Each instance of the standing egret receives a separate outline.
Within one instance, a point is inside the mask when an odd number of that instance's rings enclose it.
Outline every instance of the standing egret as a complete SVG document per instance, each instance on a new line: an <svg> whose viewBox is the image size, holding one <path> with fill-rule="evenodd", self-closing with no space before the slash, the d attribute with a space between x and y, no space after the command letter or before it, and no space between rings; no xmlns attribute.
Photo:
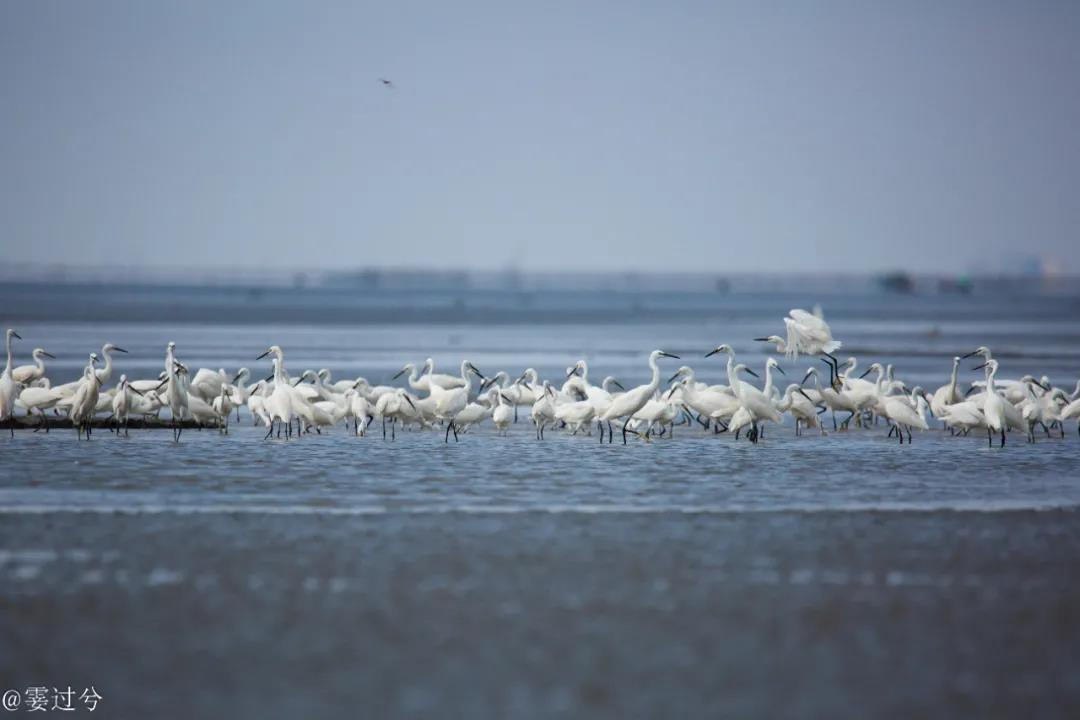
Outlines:
<svg viewBox="0 0 1080 720"><path fill-rule="evenodd" d="M511 397L499 390L496 394L496 406L492 412L492 421L496 428L501 434L505 435L512 421L516 404Z"/></svg>
<svg viewBox="0 0 1080 720"><path fill-rule="evenodd" d="M744 370L749 374L756 376L752 370L743 366L737 367L734 362L734 352L730 345L723 344L706 354L706 357L719 353L727 353L728 357L727 368L729 384L740 404L746 410L749 415L752 427L749 436L752 442L757 443L760 436L758 426L760 422L769 421L777 423L782 422L782 417L773 404L771 399L763 391L748 383L742 381L738 376L739 370ZM767 372L771 373L772 363L767 363ZM767 386L771 391L771 381Z"/></svg>
<svg viewBox="0 0 1080 720"><path fill-rule="evenodd" d="M191 380L190 387L190 393L209 403L220 395L221 387L228 383L229 378L224 368L215 371L207 368L199 368Z"/></svg>
<svg viewBox="0 0 1080 720"><path fill-rule="evenodd" d="M906 428L909 446L912 440L911 431L912 427L927 430L928 426L924 416L920 411L925 402L925 392L920 388L916 387L909 398L905 396L889 396L884 403L885 416L896 428L900 444L903 444L903 433Z"/></svg>
<svg viewBox="0 0 1080 720"><path fill-rule="evenodd" d="M8 420L11 424L10 433L14 438L14 405L20 389L13 377L13 357L12 342L13 338L22 339L14 329L7 329L6 334L6 364L3 372L0 376L0 421Z"/></svg>
<svg viewBox="0 0 1080 720"><path fill-rule="evenodd" d="M613 442L610 421L625 418L622 432L623 442L625 446L627 429L631 417L643 407L652 397L660 386L660 374L657 362L659 358L664 357L678 359L676 355L658 349L651 352L648 359L648 364L652 374L650 382L631 389L612 399L610 406L599 418L602 422L609 423L609 444ZM603 428L601 424L601 444L603 440Z"/></svg>
<svg viewBox="0 0 1080 720"><path fill-rule="evenodd" d="M77 437L81 439L82 434L85 433L86 439L90 440L92 419L97 408L97 404L101 382L98 377L95 367L97 360L97 355L92 353L88 364L84 370L83 377L78 388L72 398L70 416L77 431Z"/></svg>
<svg viewBox="0 0 1080 720"><path fill-rule="evenodd" d="M43 428L48 434L49 426L44 411L53 407L64 397L59 391L51 387L49 379L45 378L40 381L38 386L28 387L19 394L17 404L26 409L28 415L32 415L36 412L39 418L39 424L35 432Z"/></svg>
<svg viewBox="0 0 1080 720"><path fill-rule="evenodd" d="M32 352L32 357L34 361L34 365L27 365L16 367L12 372L12 376L15 382L25 385L29 385L43 378L45 373L45 366L43 358L47 358L56 359L55 356L41 348L35 348Z"/></svg>
<svg viewBox="0 0 1080 720"><path fill-rule="evenodd" d="M935 418L940 418L947 406L964 401L963 394L959 389L957 382L959 368L962 358L958 356L953 358L953 365L949 383L937 389L931 397L930 406L931 411Z"/></svg>
<svg viewBox="0 0 1080 720"><path fill-rule="evenodd" d="M99 385L103 385L111 380L113 366L112 353L117 352L127 354L128 351L111 343L106 343L102 348L102 353L101 357L105 359L103 369L95 371L100 382Z"/></svg>
<svg viewBox="0 0 1080 720"><path fill-rule="evenodd" d="M456 416L468 405L468 396L472 387L471 374L475 374L482 379L486 378L469 360L463 360L461 366L460 386L447 389L438 381L438 376L431 376L431 396L435 402L435 415L437 419L447 423L447 428L444 442L448 442L449 435L452 430L456 441L459 439L455 422Z"/></svg>
<svg viewBox="0 0 1080 720"><path fill-rule="evenodd" d="M555 400L556 394L549 381L544 379L542 386L543 390L541 395L535 400L530 411L530 417L536 428L536 439L543 440L544 432L547 424L555 421L555 415L556 405Z"/></svg>
<svg viewBox="0 0 1080 720"><path fill-rule="evenodd" d="M826 435L824 429L821 425L816 406L799 384L792 383L788 385L778 407L781 413L790 412L795 421L795 436L801 435L800 426L807 427L818 427L822 435Z"/></svg>
<svg viewBox="0 0 1080 720"><path fill-rule="evenodd" d="M119 382L111 406L113 417L116 424L116 432L119 437L121 425L123 426L124 436L128 438L128 428L129 416L134 404L134 395L139 393L131 387L125 374L121 374Z"/></svg>
<svg viewBox="0 0 1080 720"><path fill-rule="evenodd" d="M459 376L435 373L433 359L429 357L425 361L423 368L421 372L421 377L417 382L422 382L426 380L431 385L447 390L461 387L465 384L466 380Z"/></svg>
<svg viewBox="0 0 1080 720"><path fill-rule="evenodd" d="M174 432L174 441L178 442L182 432L182 422L188 411L188 392L184 383L178 372L183 365L176 360L175 353L176 343L171 341L167 345L165 368L167 376L166 399L170 410L172 427Z"/></svg>
<svg viewBox="0 0 1080 720"><path fill-rule="evenodd" d="M1003 447L1006 441L1006 434L1007 422L1005 405L1006 401L996 392L995 379L998 368L998 361L990 359L974 369L980 369L985 368L986 380L986 388L983 406L983 412L986 422L988 437L988 443L992 448L994 431L1000 433L1000 447Z"/></svg>

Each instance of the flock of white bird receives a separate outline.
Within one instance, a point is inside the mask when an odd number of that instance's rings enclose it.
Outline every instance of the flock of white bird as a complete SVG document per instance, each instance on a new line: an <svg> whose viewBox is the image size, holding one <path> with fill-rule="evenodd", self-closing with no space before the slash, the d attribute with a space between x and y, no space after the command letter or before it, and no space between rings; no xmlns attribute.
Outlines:
<svg viewBox="0 0 1080 720"><path fill-rule="evenodd" d="M598 385L590 383L588 363L579 359L557 383L542 379L531 367L515 378L502 370L487 378L468 359L461 362L459 374L437 374L431 357L420 367L408 362L393 379L404 378L404 386L372 385L363 377L333 382L329 370L307 370L295 377L287 372L283 348L273 345L256 359L270 358L271 376L255 380L247 367L231 376L223 370L199 369L193 376L176 355L176 343L167 343L164 369L157 378L132 380L121 374L115 386L105 390L113 375L113 354L127 352L111 343L91 355L79 381L53 386L46 374L45 359L55 357L39 347L32 352L33 364L14 367L13 340L22 338L11 328L6 333L7 362L0 380L0 422L7 421L14 437L16 408L38 419L34 432L48 428L48 412L69 417L79 437L90 438L95 418L127 436L131 417L159 420L166 409L176 442L188 424L228 431L230 417L246 406L255 423L267 426L266 437L300 435L341 425L362 436L376 419L381 422L383 437L395 438L397 426L424 429L441 427L446 442L489 420L500 434L505 434L525 407L539 440L549 427L590 434L594 426L610 444L618 431L625 445L629 434L648 441L653 437L671 436L676 424L694 424L758 442L767 423L783 424L785 415L792 416L796 436L810 428L826 434L820 416L830 411L834 430L872 424L883 418L901 444L912 441L912 430L929 430L931 416L955 434L985 430L991 447L998 437L1003 447L1008 431L1021 431L1034 443L1036 427L1064 434L1064 422L1080 418L1080 381L1071 394L1050 385L1048 378L998 379L999 365L985 346L953 360L950 381L931 393L893 378L893 367L874 362L860 375L855 357L840 363L833 354L840 347L820 313L793 309L785 320L786 336L760 337L791 361L802 355L820 356L829 370L827 379L814 367L781 391L773 373L786 374L773 356L766 359L762 388L742 378L757 373L738 361L731 346L723 343L704 356L726 355L727 384L711 385L697 381L693 367L682 365L662 384L659 360L678 356L656 349L648 357L651 381L627 390L610 375ZM980 355L985 378L963 391L958 378L962 359ZM838 425L836 412L848 414Z"/></svg>

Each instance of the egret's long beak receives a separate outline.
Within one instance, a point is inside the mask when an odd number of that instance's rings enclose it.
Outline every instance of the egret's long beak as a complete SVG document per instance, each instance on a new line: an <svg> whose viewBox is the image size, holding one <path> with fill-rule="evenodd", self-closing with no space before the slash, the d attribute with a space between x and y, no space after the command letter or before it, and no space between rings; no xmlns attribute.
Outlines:
<svg viewBox="0 0 1080 720"><path fill-rule="evenodd" d="M813 404L814 404L814 402L800 387L797 391Z"/></svg>
<svg viewBox="0 0 1080 720"><path fill-rule="evenodd" d="M973 356L979 353L977 352L979 351L974 351L961 356L961 359L965 359Z"/></svg>
<svg viewBox="0 0 1080 720"><path fill-rule="evenodd" d="M618 381L616 379L612 379L612 384L614 385L625 392L626 388Z"/></svg>
<svg viewBox="0 0 1080 720"><path fill-rule="evenodd" d="M674 382L674 381L682 375L682 371L681 370L676 372L669 378L667 382L670 383Z"/></svg>
<svg viewBox="0 0 1080 720"><path fill-rule="evenodd" d="M1039 381L1033 381L1034 383L1044 390L1044 391L1048 392L1052 389L1049 386L1044 384Z"/></svg>
<svg viewBox="0 0 1080 720"><path fill-rule="evenodd" d="M271 376L266 377L264 381L267 382L269 382L273 380L274 379L274 375L269 375Z"/></svg>
<svg viewBox="0 0 1080 720"><path fill-rule="evenodd" d="M402 396L404 397L404 398L413 409L414 410L416 410L416 407L410 396L406 394Z"/></svg>
<svg viewBox="0 0 1080 720"><path fill-rule="evenodd" d="M137 394L144 397L144 393L135 388L130 386L130 385L125 386Z"/></svg>
<svg viewBox="0 0 1080 720"><path fill-rule="evenodd" d="M128 351L122 348L113 346L113 351L123 353L128 355Z"/></svg>
<svg viewBox="0 0 1080 720"><path fill-rule="evenodd" d="M270 350L267 350L256 358L256 360L259 360L265 357L270 354Z"/></svg>
<svg viewBox="0 0 1080 720"><path fill-rule="evenodd" d="M40 354L44 356L52 359L56 359L56 357L50 353L43 350Z"/></svg>
<svg viewBox="0 0 1080 720"><path fill-rule="evenodd" d="M12 332L12 336L16 338L21 340L22 338L17 332L13 331Z"/></svg>
<svg viewBox="0 0 1080 720"><path fill-rule="evenodd" d="M805 384L806 381L814 374L812 371L808 371L804 376L800 383L801 384Z"/></svg>
<svg viewBox="0 0 1080 720"><path fill-rule="evenodd" d="M769 342L769 338L767 337L760 337L756 338L752 338L756 341Z"/></svg>
<svg viewBox="0 0 1080 720"><path fill-rule="evenodd" d="M231 381L234 385L239 380L242 375L242 373L237 373L232 379Z"/></svg>
<svg viewBox="0 0 1080 720"><path fill-rule="evenodd" d="M774 367L777 371L786 376L786 372L778 365L774 365Z"/></svg>
<svg viewBox="0 0 1080 720"><path fill-rule="evenodd" d="M499 394L502 399L508 403L513 404L513 401L503 393L500 392Z"/></svg>
<svg viewBox="0 0 1080 720"><path fill-rule="evenodd" d="M972 371L982 369L986 367L988 363L984 363L980 365L973 368L972 367Z"/></svg>
<svg viewBox="0 0 1080 720"><path fill-rule="evenodd" d="M475 366L470 363L468 368L479 377L486 380L486 378Z"/></svg>
<svg viewBox="0 0 1080 720"><path fill-rule="evenodd" d="M745 372L750 375L754 377L759 377L758 374L751 369L749 368L744 368Z"/></svg>
<svg viewBox="0 0 1080 720"><path fill-rule="evenodd" d="M304 378L302 375L297 381L293 383L293 387L294 387L298 386L302 381L303 383Z"/></svg>
<svg viewBox="0 0 1080 720"><path fill-rule="evenodd" d="M401 370L392 377L392 379L396 379L403 375L406 371L406 368L402 368Z"/></svg>
<svg viewBox="0 0 1080 720"><path fill-rule="evenodd" d="M677 387L672 387L666 394L666 399L670 399Z"/></svg>
<svg viewBox="0 0 1080 720"><path fill-rule="evenodd" d="M577 369L579 369L575 366L568 371L566 375L566 379L577 374Z"/></svg>
<svg viewBox="0 0 1080 720"><path fill-rule="evenodd" d="M706 359L707 358L719 352L719 348L716 348L712 350L705 354Z"/></svg>
<svg viewBox="0 0 1080 720"><path fill-rule="evenodd" d="M532 386L526 381L522 380L520 384L531 391L533 390Z"/></svg>
<svg viewBox="0 0 1080 720"><path fill-rule="evenodd" d="M662 351L660 354L661 356L670 358L675 359L680 359L680 357L674 354L669 353L665 352Z"/></svg>
<svg viewBox="0 0 1080 720"><path fill-rule="evenodd" d="M874 368L872 367L870 368L869 368L865 371L859 376L860 379L864 377L872 372Z"/></svg>

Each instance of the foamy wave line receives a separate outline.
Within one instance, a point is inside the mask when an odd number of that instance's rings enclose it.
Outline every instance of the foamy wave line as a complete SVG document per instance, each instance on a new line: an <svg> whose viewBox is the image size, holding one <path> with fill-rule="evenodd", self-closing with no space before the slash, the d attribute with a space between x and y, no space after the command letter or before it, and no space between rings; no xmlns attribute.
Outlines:
<svg viewBox="0 0 1080 720"><path fill-rule="evenodd" d="M200 515L233 514L300 516L456 515L648 515L671 514L696 515L780 514L788 513L809 514L877 512L886 513L916 513L939 512L988 513L1026 511L1074 510L1080 507L1080 499L1047 499L1038 500L964 501L871 503L853 503L838 505L780 505L772 506L726 505L687 506L679 505L560 505L538 506L496 505L458 505L394 508L383 506L361 506L333 507L295 504L282 505L248 504L165 505L161 504L95 504L71 506L39 504L0 505L0 515L90 514L95 515Z"/></svg>

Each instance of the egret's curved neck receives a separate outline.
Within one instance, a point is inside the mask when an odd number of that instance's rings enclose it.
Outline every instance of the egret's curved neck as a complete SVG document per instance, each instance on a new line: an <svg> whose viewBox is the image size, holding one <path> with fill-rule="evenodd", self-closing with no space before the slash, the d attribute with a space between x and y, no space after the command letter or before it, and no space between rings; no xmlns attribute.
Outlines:
<svg viewBox="0 0 1080 720"><path fill-rule="evenodd" d="M996 393L995 382L997 368L992 366L988 366L986 377L986 389L987 393L992 394Z"/></svg>
<svg viewBox="0 0 1080 720"><path fill-rule="evenodd" d="M734 354L729 352L728 354L727 367L727 372L730 388L735 393L736 397L740 397L739 382L734 370Z"/></svg>
<svg viewBox="0 0 1080 720"><path fill-rule="evenodd" d="M167 347L166 360L166 365L165 370L170 381L176 380L177 376L175 365L174 349L171 347Z"/></svg>
<svg viewBox="0 0 1080 720"><path fill-rule="evenodd" d="M13 359L12 341L13 337L9 332L6 337L6 365L4 371L4 375L10 375L12 371Z"/></svg>
<svg viewBox="0 0 1080 720"><path fill-rule="evenodd" d="M951 391L955 391L958 380L958 372L960 363L958 362L954 362L952 372L950 378L950 382L949 386Z"/></svg>
<svg viewBox="0 0 1080 720"><path fill-rule="evenodd" d="M464 389L467 397L470 392L471 392L472 386L470 374L467 363L463 361L461 368L461 376L464 383Z"/></svg>
<svg viewBox="0 0 1080 720"><path fill-rule="evenodd" d="M652 373L652 377L648 386L651 390L646 394L650 395L654 394L659 387L660 381L660 372L656 357L650 354L648 363Z"/></svg>
<svg viewBox="0 0 1080 720"><path fill-rule="evenodd" d="M112 358L111 351L103 347L102 349L102 353L105 359L105 363L103 369L100 371L99 376L103 381L108 381L111 376L113 359Z"/></svg>
<svg viewBox="0 0 1080 720"><path fill-rule="evenodd" d="M765 383L763 388L763 392L766 396L770 396L773 386L773 382L772 373L773 367L771 363L766 363L765 374Z"/></svg>

